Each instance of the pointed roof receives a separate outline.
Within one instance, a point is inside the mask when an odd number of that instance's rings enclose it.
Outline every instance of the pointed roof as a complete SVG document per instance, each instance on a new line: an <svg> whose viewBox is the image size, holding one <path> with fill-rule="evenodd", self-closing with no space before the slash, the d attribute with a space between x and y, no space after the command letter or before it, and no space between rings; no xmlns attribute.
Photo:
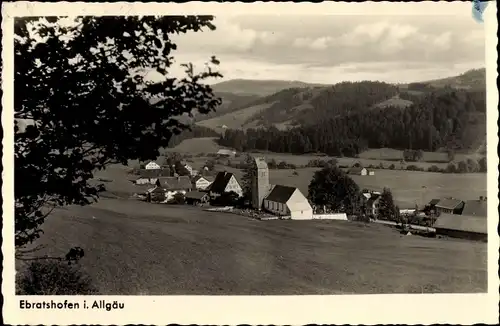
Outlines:
<svg viewBox="0 0 500 326"><path fill-rule="evenodd" d="M181 176L177 177L165 177L160 179L161 183L164 185L167 190L185 190L190 189L192 188L192 184L190 178L187 176Z"/></svg>
<svg viewBox="0 0 500 326"><path fill-rule="evenodd" d="M274 202L276 202L284 204L289 200L292 195L297 189L298 188L293 187L280 185L276 185L265 199Z"/></svg>
<svg viewBox="0 0 500 326"><path fill-rule="evenodd" d="M205 192L195 191L191 191L186 193L185 198L194 199L200 200L206 196L208 196L209 195Z"/></svg>
<svg viewBox="0 0 500 326"><path fill-rule="evenodd" d="M234 174L226 171L223 171L218 173L211 185L210 185L208 190L213 192L216 193L223 193L225 190L229 181L233 175Z"/></svg>

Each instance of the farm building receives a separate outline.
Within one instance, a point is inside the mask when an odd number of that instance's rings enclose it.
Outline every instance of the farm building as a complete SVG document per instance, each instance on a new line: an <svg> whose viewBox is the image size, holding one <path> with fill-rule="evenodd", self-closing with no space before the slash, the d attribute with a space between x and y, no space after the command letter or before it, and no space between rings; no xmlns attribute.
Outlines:
<svg viewBox="0 0 500 326"><path fill-rule="evenodd" d="M440 200L435 206L437 212L442 213L457 214L461 214L464 207L464 202L461 200L454 198L448 197L450 198L445 198Z"/></svg>
<svg viewBox="0 0 500 326"><path fill-rule="evenodd" d="M159 178L163 177L167 177L171 175L171 170L167 168L163 168L159 169L141 169L139 172L139 178L135 179L134 183L139 185L144 184L155 184L158 179Z"/></svg>
<svg viewBox="0 0 500 326"><path fill-rule="evenodd" d="M186 164L183 165L186 170L188 171L191 176L194 176L195 175L194 172L193 168L190 165L186 163Z"/></svg>
<svg viewBox="0 0 500 326"><path fill-rule="evenodd" d="M227 149L219 149L217 153L218 156L233 157L236 155L236 151L231 150Z"/></svg>
<svg viewBox="0 0 500 326"><path fill-rule="evenodd" d="M200 205L205 204L209 202L209 197L208 193L204 192L196 191L190 191L185 194L185 199L187 204L198 205Z"/></svg>
<svg viewBox="0 0 500 326"><path fill-rule="evenodd" d="M202 176L198 176L193 179L194 188L198 190L206 190L214 180L213 179L213 178L206 176L207 177Z"/></svg>
<svg viewBox="0 0 500 326"><path fill-rule="evenodd" d="M293 219L301 220L304 219L313 219L313 210L306 197L302 194L298 188L280 185L275 185L263 201L263 205L264 209L274 214L281 216L289 216Z"/></svg>
<svg viewBox="0 0 500 326"><path fill-rule="evenodd" d="M376 173L372 170L367 170L367 174L369 175L373 175Z"/></svg>
<svg viewBox="0 0 500 326"><path fill-rule="evenodd" d="M367 214L375 217L378 216L379 206L379 202L381 197L380 194L376 193L372 193L369 195L371 195L366 202L366 212Z"/></svg>
<svg viewBox="0 0 500 326"><path fill-rule="evenodd" d="M487 216L487 202L486 198L482 197L481 196L479 200L470 200L465 202L464 207L462 213L462 215L475 216L486 218Z"/></svg>
<svg viewBox="0 0 500 326"><path fill-rule="evenodd" d="M167 177L159 179L161 183L165 190L165 195L167 200L172 199L175 194L180 193L185 194L193 189L193 186L189 177L187 176L179 176L177 177Z"/></svg>
<svg viewBox="0 0 500 326"><path fill-rule="evenodd" d="M355 175L359 175L366 176L368 173L367 169L360 166L357 166L353 167L348 170L348 174Z"/></svg>
<svg viewBox="0 0 500 326"><path fill-rule="evenodd" d="M149 170L160 169L161 167L156 162L152 161L147 164L146 163L145 169Z"/></svg>
<svg viewBox="0 0 500 326"><path fill-rule="evenodd" d="M149 189L146 193L148 203L149 202L161 202L165 201L166 197L165 191L166 190L161 187L156 186L156 187Z"/></svg>
<svg viewBox="0 0 500 326"><path fill-rule="evenodd" d="M225 192L230 192L232 191L239 195L240 197L243 196L243 191L234 174L226 171L218 173L216 177L209 187L206 189L209 193L211 197L215 197L219 196Z"/></svg>
<svg viewBox="0 0 500 326"><path fill-rule="evenodd" d="M459 238L487 241L487 219L483 217L444 213L439 216L433 227L436 229L436 234L441 235Z"/></svg>

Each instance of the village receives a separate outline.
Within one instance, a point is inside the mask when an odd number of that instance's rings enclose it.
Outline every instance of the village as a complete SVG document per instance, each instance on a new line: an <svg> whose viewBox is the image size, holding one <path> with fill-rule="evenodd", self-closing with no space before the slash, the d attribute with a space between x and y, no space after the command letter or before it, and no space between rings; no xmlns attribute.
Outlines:
<svg viewBox="0 0 500 326"><path fill-rule="evenodd" d="M260 220L288 219L293 220L360 220L355 216L349 216L344 212L325 212L324 207L317 207L296 187L290 185L270 184L268 163L261 157L254 157L249 186L251 195L244 198L244 180L238 180L235 174L227 171L218 171L215 176L209 176L205 173L209 168L205 165L201 171L194 169L187 163L181 160L163 166L151 160L137 171L138 177L130 181L142 188L136 194L136 198L147 202L161 204L194 205L209 211L217 211L243 215ZM447 197L433 199L422 207L400 208L399 212L405 222L384 219L379 214L380 191L363 189L365 212L367 221L400 228L405 235L421 235L429 237L451 237L487 241L487 198L482 196L475 199L462 199ZM376 171L367 169L357 163L345 171L350 175L372 176ZM234 157L237 152L221 148L216 157Z"/></svg>

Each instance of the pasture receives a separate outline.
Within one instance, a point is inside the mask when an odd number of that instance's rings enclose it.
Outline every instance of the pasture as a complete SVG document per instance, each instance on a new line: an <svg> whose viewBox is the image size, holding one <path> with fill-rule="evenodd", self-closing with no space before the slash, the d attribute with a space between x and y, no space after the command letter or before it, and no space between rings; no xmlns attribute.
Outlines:
<svg viewBox="0 0 500 326"><path fill-rule="evenodd" d="M256 114L263 111L271 106L274 102L249 107L232 112L210 119L197 122L197 126L198 125L206 127L211 128L217 131L222 131L220 127L223 125L230 129L241 129L246 124L247 120Z"/></svg>
<svg viewBox="0 0 500 326"><path fill-rule="evenodd" d="M102 295L212 295L223 294L244 295L343 294L394 293L485 292L487 284L486 244L452 239L434 239L400 235L396 230L380 225L338 221L259 221L228 213L205 212L195 207L158 205L130 200L104 199L91 206L72 206L54 211L42 228L45 232L37 243L48 246L36 254L64 255L70 247L81 246L86 252L80 263L83 270L89 273ZM23 268L23 262L17 262L17 269Z"/></svg>
<svg viewBox="0 0 500 326"><path fill-rule="evenodd" d="M463 200L477 199L481 196L487 196L487 175L482 173L460 174L447 174L412 171L388 170L375 170L375 175L369 176L351 175L351 177L358 185L361 189L365 188L376 191L382 191L385 186L391 189L396 204L403 208L412 208L417 204L421 207L434 198L452 197L459 198ZM292 186L299 188L304 195L307 195L309 184L315 172L319 168L304 168L296 169L299 175L293 175L294 170L288 169L282 169L270 170L270 183ZM240 181L242 176L242 171L238 169L222 166L217 166L217 170L221 171L224 170L234 173Z"/></svg>

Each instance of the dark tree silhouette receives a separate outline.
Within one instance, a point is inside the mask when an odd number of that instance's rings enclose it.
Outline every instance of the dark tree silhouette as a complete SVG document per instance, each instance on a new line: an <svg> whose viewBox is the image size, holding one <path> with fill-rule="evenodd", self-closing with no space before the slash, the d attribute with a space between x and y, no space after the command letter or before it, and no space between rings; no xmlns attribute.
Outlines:
<svg viewBox="0 0 500 326"><path fill-rule="evenodd" d="M397 221L399 216L399 209L397 209L394 203L393 196L391 190L388 188L384 188L380 198L379 201L379 211L378 209L379 216L383 219L394 221Z"/></svg>
<svg viewBox="0 0 500 326"><path fill-rule="evenodd" d="M316 172L315 173L310 183L308 190L308 199L316 206L320 207L325 206L326 211L339 212L345 212L348 214L356 214L360 213L362 196L358 185L344 172L339 168L329 164L328 166Z"/></svg>
<svg viewBox="0 0 500 326"><path fill-rule="evenodd" d="M202 83L207 78L222 76L211 68L219 62L213 56L203 72L195 73L192 64L184 64L186 75L182 78L172 77L167 71L173 63L172 53L177 47L169 35L215 29L212 16L112 17L77 17L71 26L61 26L59 17L41 17L18 18L15 22L15 100L15 247L24 246L40 236L40 227L53 207L71 204L86 205L97 199L104 186L88 183L96 169L102 169L111 163L125 164L132 159L143 161L158 158L160 147L167 147L172 136L190 128L178 118L195 110L203 114L213 110L221 103L210 87ZM158 82L146 81L143 76L148 71L156 71ZM32 125L22 128L19 121L31 121Z"/></svg>

